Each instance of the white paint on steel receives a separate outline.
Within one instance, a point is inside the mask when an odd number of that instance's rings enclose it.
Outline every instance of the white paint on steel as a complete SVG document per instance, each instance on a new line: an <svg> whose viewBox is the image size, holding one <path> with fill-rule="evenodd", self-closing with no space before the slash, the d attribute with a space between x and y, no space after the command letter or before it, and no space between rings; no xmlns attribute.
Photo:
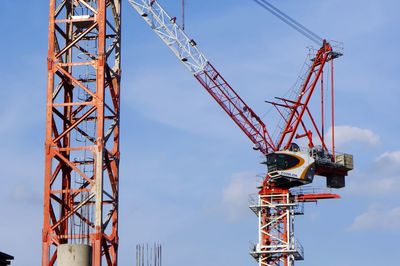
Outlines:
<svg viewBox="0 0 400 266"><path fill-rule="evenodd" d="M288 266L293 266L295 260L304 260L304 252L302 246L294 237L294 220L295 214L294 209L299 202L292 201L288 192L284 194L278 194L260 195L259 200L257 205L251 205L250 207L258 217L259 227L258 244L255 245L250 253L258 262L259 266L266 266L270 265L267 261L268 257L287 255L288 261ZM287 234L286 238L282 238L272 229L283 221L285 221L283 225L286 229ZM263 236L266 236L273 240L274 243L263 243ZM263 215L267 213L267 221L262 222ZM281 215L275 215L281 212Z"/></svg>
<svg viewBox="0 0 400 266"><path fill-rule="evenodd" d="M203 71L207 65L208 61L203 53L198 48L194 40L188 37L181 27L175 22L175 18L171 17L158 3L157 1L145 0L127 0L152 29L173 52L187 68L191 72L195 75Z"/></svg>
<svg viewBox="0 0 400 266"><path fill-rule="evenodd" d="M94 189L95 199L95 225L96 229L100 229L100 232L103 226L103 148L99 144L95 152L95 158L96 162L95 175L96 176L95 181ZM97 142L102 142L102 140L98 138Z"/></svg>

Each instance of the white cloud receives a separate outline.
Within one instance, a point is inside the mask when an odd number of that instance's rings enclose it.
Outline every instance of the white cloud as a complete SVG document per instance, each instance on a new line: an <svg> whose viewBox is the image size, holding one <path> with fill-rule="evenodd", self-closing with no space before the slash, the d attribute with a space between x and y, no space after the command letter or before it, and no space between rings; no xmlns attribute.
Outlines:
<svg viewBox="0 0 400 266"><path fill-rule="evenodd" d="M340 148L348 144L356 142L360 143L364 143L371 146L378 144L380 141L380 137L370 129L366 129L357 127L342 125L344 126L335 126L335 146ZM332 134L331 127L324 138L330 142Z"/></svg>
<svg viewBox="0 0 400 266"><path fill-rule="evenodd" d="M380 155L377 159L378 162L381 161L389 159L390 160L395 163L400 164L400 151L392 151L390 152L386 152Z"/></svg>
<svg viewBox="0 0 400 266"><path fill-rule="evenodd" d="M386 175L393 176L398 176L400 179L400 151L389 151L391 152L386 152L380 155L375 161L375 163L379 169L379 172Z"/></svg>
<svg viewBox="0 0 400 266"><path fill-rule="evenodd" d="M383 207L379 205L371 205L367 211L357 216L352 224L348 229L352 231L377 230L400 230L400 207L388 208Z"/></svg>
<svg viewBox="0 0 400 266"><path fill-rule="evenodd" d="M228 218L231 220L237 220L243 215L248 213L249 195L256 192L257 182L254 174L250 173L242 172L244 173L237 173L232 175L231 181L228 185L223 191L223 198L224 208L227 212Z"/></svg>
<svg viewBox="0 0 400 266"><path fill-rule="evenodd" d="M357 178L350 177L351 181L348 186L349 188L349 192L361 195L385 196L393 195L393 193L400 193L400 177L386 177L374 176L370 179L366 179L364 174L364 176L356 177Z"/></svg>
<svg viewBox="0 0 400 266"><path fill-rule="evenodd" d="M349 192L352 193L377 196L385 196L396 195L396 193L400 193L400 151L391 151L383 153L377 157L372 165L372 169L368 173L364 173L358 172L354 174L349 179Z"/></svg>

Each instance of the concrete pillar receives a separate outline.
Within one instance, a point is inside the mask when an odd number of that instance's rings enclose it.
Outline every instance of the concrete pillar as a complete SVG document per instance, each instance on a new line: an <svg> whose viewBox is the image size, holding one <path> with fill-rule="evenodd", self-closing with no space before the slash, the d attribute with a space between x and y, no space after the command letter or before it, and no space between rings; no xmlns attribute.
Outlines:
<svg viewBox="0 0 400 266"><path fill-rule="evenodd" d="M63 244L58 247L57 252L57 259L58 261L57 266L92 266L92 250L91 246L87 245L79 244Z"/></svg>

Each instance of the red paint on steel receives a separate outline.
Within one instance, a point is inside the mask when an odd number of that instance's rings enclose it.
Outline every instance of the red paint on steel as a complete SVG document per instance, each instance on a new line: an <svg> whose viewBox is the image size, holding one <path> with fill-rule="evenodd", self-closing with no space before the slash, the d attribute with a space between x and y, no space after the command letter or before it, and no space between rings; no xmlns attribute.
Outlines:
<svg viewBox="0 0 400 266"><path fill-rule="evenodd" d="M292 102L291 111L283 130L276 146L279 149L288 149L293 140L296 135L298 127L302 123L304 114L307 111L309 115L315 129L316 129L323 146L326 148L325 142L323 137L319 131L314 119L308 109L308 105L312 96L318 81L318 80L322 79L323 71L326 62L332 59L332 48L328 42L324 41L323 45L318 51L315 57L300 91L298 97L296 101Z"/></svg>
<svg viewBox="0 0 400 266"><path fill-rule="evenodd" d="M42 266L56 265L58 260L57 247L62 244L86 244L92 246L93 254L92 265L117 265L118 235L118 204L119 158L120 70L120 0L102 0L87 2L78 0L64 2L50 0L48 50L47 100L46 119L44 203L42 241ZM95 192L100 188L100 193Z"/></svg>
<svg viewBox="0 0 400 266"><path fill-rule="evenodd" d="M195 76L195 77L232 119L250 139L259 150L264 154L275 150L275 146L272 139L267 130L266 126L256 113L248 106L228 83L214 67L209 62L204 70Z"/></svg>
<svg viewBox="0 0 400 266"><path fill-rule="evenodd" d="M331 61L331 88L332 86L331 93L331 105L332 111L331 115L332 115L331 121L332 135L332 150L333 160L337 160L335 158L335 116L334 112L335 108L334 87L334 63L332 59Z"/></svg>
<svg viewBox="0 0 400 266"><path fill-rule="evenodd" d="M327 199L339 199L341 198L340 195L331 193L318 193L316 194L306 194L298 195L296 196L298 201L301 202L317 202L318 200Z"/></svg>

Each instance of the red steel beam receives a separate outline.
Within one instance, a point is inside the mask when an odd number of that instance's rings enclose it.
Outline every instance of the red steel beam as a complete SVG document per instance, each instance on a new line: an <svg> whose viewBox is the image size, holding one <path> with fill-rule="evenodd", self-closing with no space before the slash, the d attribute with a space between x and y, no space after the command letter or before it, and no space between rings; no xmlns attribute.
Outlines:
<svg viewBox="0 0 400 266"><path fill-rule="evenodd" d="M325 65L328 61L333 59L332 48L328 42L324 41L323 45L318 51L308 72L307 76L303 85L299 93L297 100L293 102L292 110L287 121L283 131L278 141L277 146L278 149L288 149L296 135L298 127L302 124L304 115L306 111L308 111L308 105L319 80L322 80L323 70ZM324 148L326 148L325 142L323 137L320 133L312 116L310 112L308 112L309 115L314 127L317 131L319 137Z"/></svg>
<svg viewBox="0 0 400 266"><path fill-rule="evenodd" d="M42 266L56 265L60 257L56 250L60 244L85 244L92 247L92 266L117 265L118 237L119 150L120 78L120 67L121 7L120 0L74 1L50 0L49 18L47 95L45 154L44 199L42 246Z"/></svg>
<svg viewBox="0 0 400 266"><path fill-rule="evenodd" d="M311 193L309 194L305 194L297 195L296 197L298 202L317 202L318 200L327 199L339 199L341 198L340 195L332 193L319 193L313 194L315 193Z"/></svg>

